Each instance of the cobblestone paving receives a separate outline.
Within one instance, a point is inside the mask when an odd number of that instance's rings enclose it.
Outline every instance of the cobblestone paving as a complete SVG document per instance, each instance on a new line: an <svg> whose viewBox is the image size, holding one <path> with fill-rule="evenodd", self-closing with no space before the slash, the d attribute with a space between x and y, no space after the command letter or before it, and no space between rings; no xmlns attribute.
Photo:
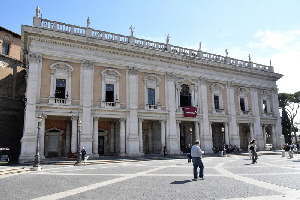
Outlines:
<svg viewBox="0 0 300 200"><path fill-rule="evenodd" d="M76 199L142 199L178 199L229 200L248 199L263 200L267 199L274 200L300 200L300 156L296 155L291 159L277 155L261 155L256 164L251 164L251 160L246 156L214 157L207 157L203 158L205 180L192 181L192 163L187 163L187 159L177 159L155 160L146 159L142 160L108 160L94 161L88 165L78 166L73 166L74 162L72 164L62 164L43 166L43 171L29 171L25 173L5 174L0 176L0 182L1 188L0 193L1 199L32 199L39 200L50 199L48 200L61 199L67 200Z"/></svg>

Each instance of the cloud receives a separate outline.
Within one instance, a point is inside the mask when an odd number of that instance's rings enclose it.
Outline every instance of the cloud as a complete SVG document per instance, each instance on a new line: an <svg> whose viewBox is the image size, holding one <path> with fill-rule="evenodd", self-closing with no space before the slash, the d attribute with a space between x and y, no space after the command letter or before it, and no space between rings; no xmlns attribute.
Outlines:
<svg viewBox="0 0 300 200"><path fill-rule="evenodd" d="M286 49L288 44L294 46L295 44L300 42L300 30L279 31L274 31L266 30L264 31L258 31L258 32L254 34L254 38L256 38L260 41L256 42L249 42L247 46L250 48L257 49L265 50L266 48L270 48L278 50L285 49Z"/></svg>

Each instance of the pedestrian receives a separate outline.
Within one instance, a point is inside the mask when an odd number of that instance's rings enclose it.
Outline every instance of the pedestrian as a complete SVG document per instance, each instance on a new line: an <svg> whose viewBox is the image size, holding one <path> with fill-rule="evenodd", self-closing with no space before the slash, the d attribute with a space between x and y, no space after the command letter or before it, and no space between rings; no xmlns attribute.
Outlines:
<svg viewBox="0 0 300 200"><path fill-rule="evenodd" d="M251 140L248 145L248 150L250 161L252 158L252 154L250 149L252 142Z"/></svg>
<svg viewBox="0 0 300 200"><path fill-rule="evenodd" d="M81 152L82 160L83 162L86 154L86 151L84 147L83 146Z"/></svg>
<svg viewBox="0 0 300 200"><path fill-rule="evenodd" d="M195 145L193 145L191 149L191 153L193 165L193 169L194 177L193 181L196 181L198 177L198 170L197 172L198 166L200 169L199 174L199 178L200 180L204 180L204 173L203 175L204 170L204 166L202 160L202 153L200 146L200 142L201 141L197 140L195 141Z"/></svg>
<svg viewBox="0 0 300 200"><path fill-rule="evenodd" d="M188 163L190 163L192 158L191 153L191 146L190 143L186 149L187 154L188 158Z"/></svg>
<svg viewBox="0 0 300 200"><path fill-rule="evenodd" d="M257 150L256 141L254 140L252 140L250 149L252 154L252 164L258 163L257 162L257 155L256 148Z"/></svg>

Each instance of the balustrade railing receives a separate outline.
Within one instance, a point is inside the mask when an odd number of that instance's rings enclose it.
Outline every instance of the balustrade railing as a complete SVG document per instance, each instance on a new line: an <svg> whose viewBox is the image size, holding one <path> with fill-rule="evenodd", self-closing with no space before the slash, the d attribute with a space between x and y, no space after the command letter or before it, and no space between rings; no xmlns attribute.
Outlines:
<svg viewBox="0 0 300 200"><path fill-rule="evenodd" d="M171 53L192 58L196 60L202 59L217 62L228 64L233 66L245 68L249 68L262 71L269 71L274 72L274 68L272 66L268 66L255 63L248 61L244 61L228 57L205 52L203 52L200 50L196 50L175 46L168 44L160 43L142 39L140 39L130 36L126 36L93 29L86 27L81 27L77 26L49 20L36 17L34 19L34 27L37 27L45 29L77 35L79 35L93 38L103 40L120 43L133 45L138 47L152 49Z"/></svg>

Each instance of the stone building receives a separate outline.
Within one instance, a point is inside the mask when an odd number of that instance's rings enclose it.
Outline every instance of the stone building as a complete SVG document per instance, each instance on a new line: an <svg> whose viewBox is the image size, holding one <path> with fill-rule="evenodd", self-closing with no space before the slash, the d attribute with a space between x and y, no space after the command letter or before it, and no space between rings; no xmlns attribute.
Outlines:
<svg viewBox="0 0 300 200"><path fill-rule="evenodd" d="M3 27L0 27L0 148L2 147L9 148L11 153L10 156L10 160L16 161L18 159L21 147L20 142L23 133L24 111L25 106L24 103L24 99L26 86L25 77L26 72L20 60L21 39L21 35L13 32Z"/></svg>
<svg viewBox="0 0 300 200"><path fill-rule="evenodd" d="M258 148L263 150L268 142L275 148L280 148L282 141L276 81L283 76L274 72L274 67L251 62L233 58L205 52L171 45L167 36L166 43L155 42L134 37L133 28L130 37L90 28L89 18L86 27L82 27L41 18L38 8L32 26L22 26L22 59L28 66L26 113L20 160L29 160L34 158L38 136L41 157L66 156L71 152L76 152L78 143L80 147L84 146L90 156L109 155L130 155L161 154L164 150L169 154L181 154L187 146L197 139L201 139L201 148L208 152L212 152L212 148L222 148L226 145L232 144L246 150L249 141L254 138L258 141ZM37 119L38 115L43 117L39 125Z"/></svg>

